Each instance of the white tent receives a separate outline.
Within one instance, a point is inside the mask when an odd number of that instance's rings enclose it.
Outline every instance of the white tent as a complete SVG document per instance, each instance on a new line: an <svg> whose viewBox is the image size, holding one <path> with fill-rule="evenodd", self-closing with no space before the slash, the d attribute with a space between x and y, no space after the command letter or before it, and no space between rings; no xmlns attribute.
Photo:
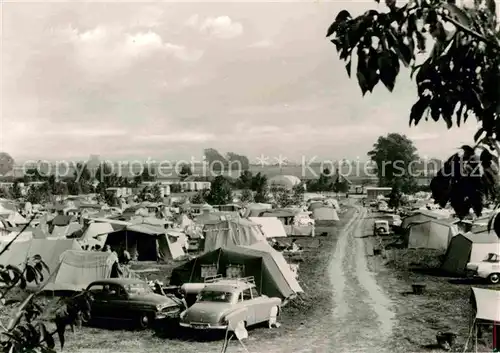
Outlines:
<svg viewBox="0 0 500 353"><path fill-rule="evenodd" d="M259 225L262 231L266 238L270 238L287 237L283 224L277 217L249 217L249 220Z"/></svg>
<svg viewBox="0 0 500 353"><path fill-rule="evenodd" d="M433 249L446 251L451 240L458 233L458 229L456 225L449 222L438 220L430 220L419 223L414 223L409 226L408 243L408 248L415 249Z"/></svg>
<svg viewBox="0 0 500 353"><path fill-rule="evenodd" d="M103 247L106 240L107 234L113 232L114 230L111 224L107 223L90 223L85 231L79 241L82 246L87 246L92 247L96 245Z"/></svg>

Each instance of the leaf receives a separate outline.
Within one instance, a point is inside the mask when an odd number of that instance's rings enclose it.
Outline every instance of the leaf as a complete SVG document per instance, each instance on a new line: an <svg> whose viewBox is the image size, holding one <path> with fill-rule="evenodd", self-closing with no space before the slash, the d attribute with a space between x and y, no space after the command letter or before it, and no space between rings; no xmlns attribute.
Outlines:
<svg viewBox="0 0 500 353"><path fill-rule="evenodd" d="M480 140L483 135L485 131L483 128L479 128L477 132L474 135L474 141L476 142Z"/></svg>
<svg viewBox="0 0 500 353"><path fill-rule="evenodd" d="M417 31L415 33L417 41L417 49L421 52L423 52L426 48L426 39L424 35L421 32Z"/></svg>
<svg viewBox="0 0 500 353"><path fill-rule="evenodd" d="M346 65L346 67L345 65L347 73L350 79L351 76L351 60L349 60Z"/></svg>
<svg viewBox="0 0 500 353"><path fill-rule="evenodd" d="M410 127L413 122L415 126L416 126L429 106L430 102L430 98L428 97L420 97L420 99L412 106L410 116Z"/></svg>
<svg viewBox="0 0 500 353"><path fill-rule="evenodd" d="M399 61L396 55L388 51L383 53L383 54L379 56L378 64L380 72L380 79L389 91L392 92L394 88L396 79L399 72L400 67L399 65Z"/></svg>

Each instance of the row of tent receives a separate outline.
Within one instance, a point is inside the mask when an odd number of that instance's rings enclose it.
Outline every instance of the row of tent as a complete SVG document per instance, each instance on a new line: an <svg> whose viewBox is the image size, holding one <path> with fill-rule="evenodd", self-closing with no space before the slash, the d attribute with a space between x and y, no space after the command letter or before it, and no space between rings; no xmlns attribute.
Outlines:
<svg viewBox="0 0 500 353"><path fill-rule="evenodd" d="M123 272L118 263L118 259L114 253L84 251L76 240L66 239L51 240L43 239L34 239L27 242L14 243L10 249L0 256L0 265L15 264L22 269L24 260L35 255L40 255L48 266L50 272L47 276L44 285L44 291L78 291L84 288L93 281L106 278L125 277L134 276L129 272ZM261 242L248 246L223 246L208 252L174 269L171 279L171 284L176 285L192 282L203 282L202 269L203 264L214 266L216 273L226 275L227 268L231 265L238 265L242 268L244 276L254 276L258 288L263 294L284 298L288 298L303 291L295 276L281 253L271 248L267 242Z"/></svg>
<svg viewBox="0 0 500 353"><path fill-rule="evenodd" d="M472 262L480 262L486 259L490 253L496 254L500 254L500 239L492 232L488 232L487 226L477 226L467 231L463 228L459 226L459 221L447 218L431 211L423 211L405 218L402 222L402 227L406 232L406 241L409 249L428 249L439 250L445 252L445 256L441 269L447 273L461 275L465 274L467 263Z"/></svg>

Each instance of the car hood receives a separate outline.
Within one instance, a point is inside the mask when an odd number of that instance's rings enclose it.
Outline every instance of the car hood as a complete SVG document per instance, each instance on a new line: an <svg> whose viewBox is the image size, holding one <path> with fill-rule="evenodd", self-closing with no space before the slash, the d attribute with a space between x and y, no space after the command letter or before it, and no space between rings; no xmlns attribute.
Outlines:
<svg viewBox="0 0 500 353"><path fill-rule="evenodd" d="M129 296L129 300L135 302L143 302L154 305L176 306L180 305L175 301L169 297L153 293L149 293L147 294L142 294L140 295L136 294L132 294Z"/></svg>
<svg viewBox="0 0 500 353"><path fill-rule="evenodd" d="M223 315L230 311L233 306L229 303L200 302L196 303L187 310L185 315L182 321L189 323L193 322L204 323L210 323L215 324L219 322Z"/></svg>

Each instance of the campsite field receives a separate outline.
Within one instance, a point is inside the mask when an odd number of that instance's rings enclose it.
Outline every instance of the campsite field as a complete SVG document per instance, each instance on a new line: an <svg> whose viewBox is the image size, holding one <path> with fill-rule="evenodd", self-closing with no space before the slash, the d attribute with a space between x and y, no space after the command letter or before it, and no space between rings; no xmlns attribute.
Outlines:
<svg viewBox="0 0 500 353"><path fill-rule="evenodd" d="M293 347L302 347L301 340L310 336L312 330L317 331L318 322L326 312L330 311L332 306L331 287L325 279L338 234L347 221L352 218L354 211L351 207L341 215L341 221L336 226L318 229L319 234L328 231L328 236L309 238L302 238L297 242L304 247L303 260L300 264L299 273L299 279L303 285L306 294L303 300L291 302L283 311L280 328L270 330L266 328L256 328L251 330L245 344L251 352L271 352L298 351ZM141 351L154 352L180 352L184 353L193 352L215 352L221 350L222 340L210 341L197 341L194 337L187 335L166 338L152 331L134 331L124 326L112 330L100 327L84 327L77 329L75 333L68 333L64 352L137 352ZM151 279L164 279L170 272L180 262L159 266L152 263L142 264L141 268L149 268L158 267L160 271L152 272L147 276ZM237 342L232 341L227 352L243 351ZM329 327L321 329L326 341L330 333Z"/></svg>
<svg viewBox="0 0 500 353"><path fill-rule="evenodd" d="M469 316L471 312L471 306L469 302L471 291L471 286L500 290L500 286L492 286L476 281L446 277L440 275L438 269L440 265L439 252L428 250L395 249L386 251L386 258L379 256L369 256L368 261L370 268L376 275L378 283L391 297L396 313L397 324L394 329L391 341L393 352L411 352L442 351L436 345L436 335L439 331L456 333L457 337L454 350L462 352L469 333ZM490 335L485 335L484 340L478 339L478 351L487 351L486 347L491 347ZM411 284L426 284L426 289L423 295L416 295L412 294ZM472 352L474 348L470 341L468 351ZM366 242L373 242L373 238L368 238Z"/></svg>

